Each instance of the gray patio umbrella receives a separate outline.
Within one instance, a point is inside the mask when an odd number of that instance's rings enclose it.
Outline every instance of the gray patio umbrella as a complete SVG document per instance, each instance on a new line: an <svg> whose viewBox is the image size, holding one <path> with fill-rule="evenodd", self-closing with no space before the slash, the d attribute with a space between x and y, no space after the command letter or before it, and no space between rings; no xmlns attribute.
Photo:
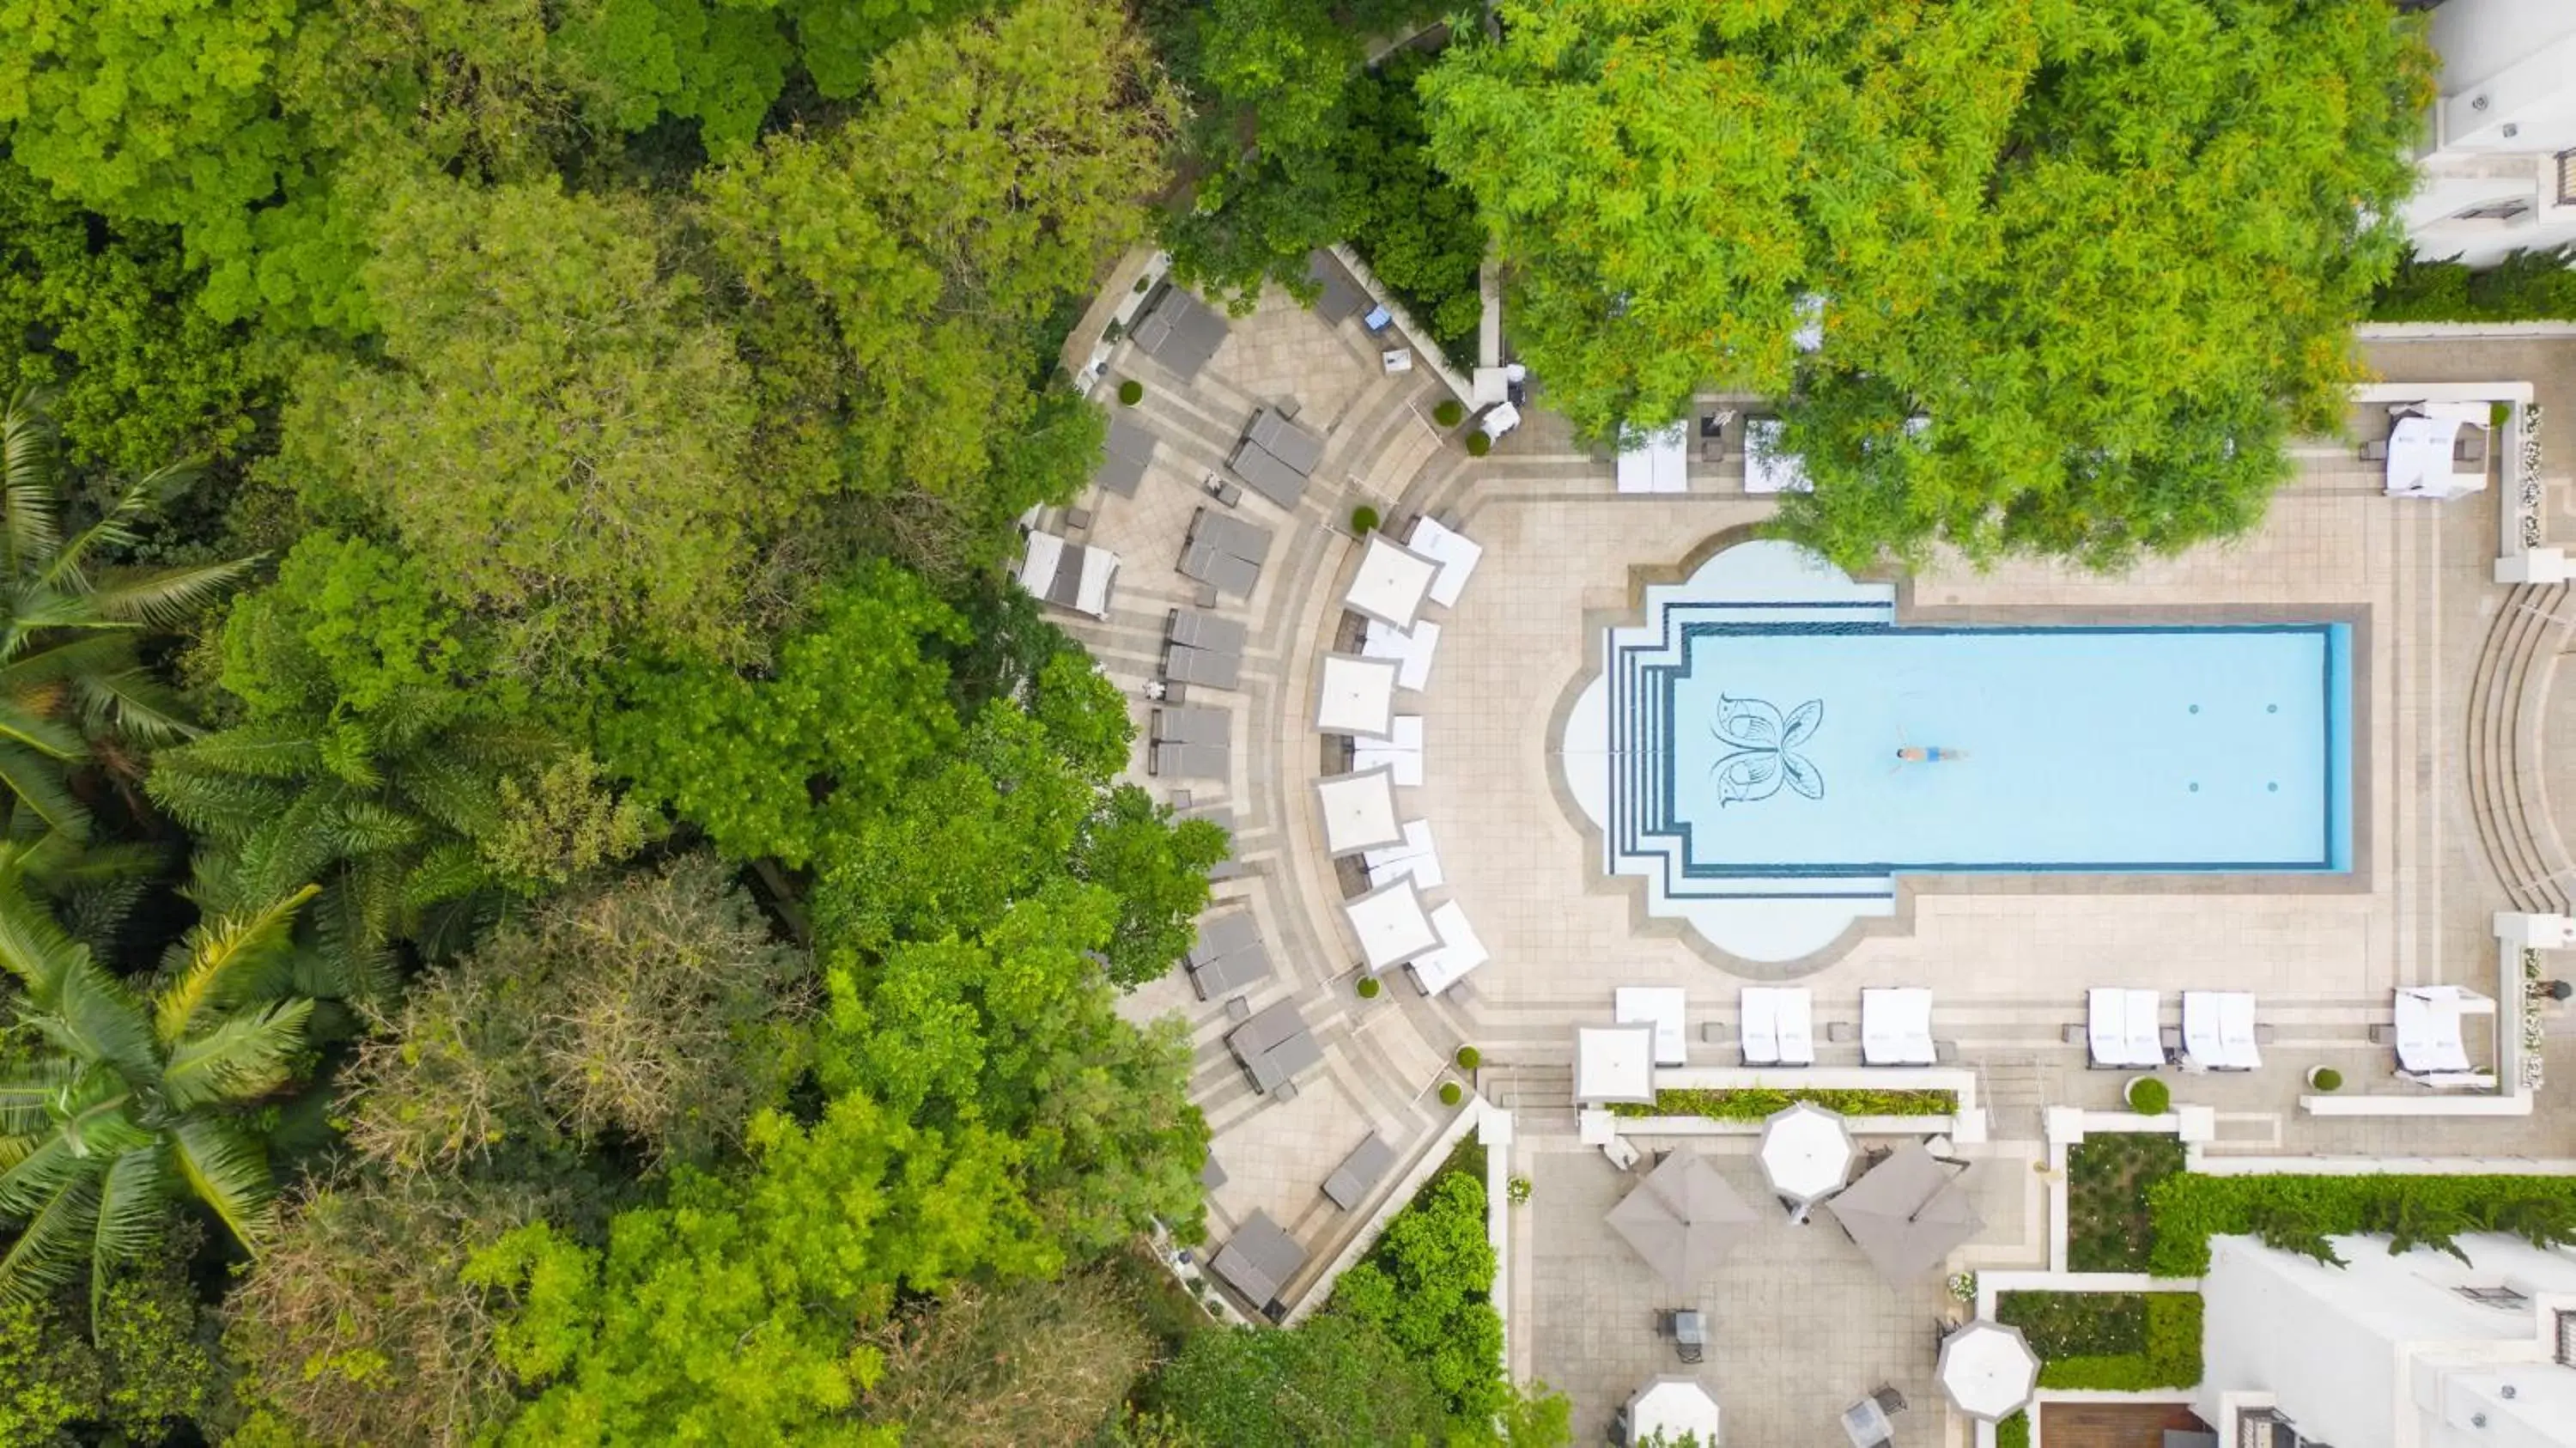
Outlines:
<svg viewBox="0 0 2576 1448"><path fill-rule="evenodd" d="M1944 1167L1919 1142L1908 1141L1824 1206L1887 1281L1901 1285L1939 1267L1950 1251L1975 1236L1985 1225L1955 1173Z"/></svg>
<svg viewBox="0 0 2576 1448"><path fill-rule="evenodd" d="M1605 1218L1676 1291L1691 1292L1735 1242L1741 1228L1756 1221L1755 1213L1731 1190L1702 1155L1675 1151Z"/></svg>

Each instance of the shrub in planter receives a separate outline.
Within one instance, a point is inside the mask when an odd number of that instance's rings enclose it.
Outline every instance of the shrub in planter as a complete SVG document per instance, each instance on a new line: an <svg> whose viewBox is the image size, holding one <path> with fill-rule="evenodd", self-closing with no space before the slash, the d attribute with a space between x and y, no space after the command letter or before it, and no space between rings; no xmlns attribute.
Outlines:
<svg viewBox="0 0 2576 1448"><path fill-rule="evenodd" d="M1439 1098L1444 1106L1458 1106L1463 1099L1464 1093L1460 1084L1454 1081L1442 1083L1439 1093Z"/></svg>
<svg viewBox="0 0 2576 1448"><path fill-rule="evenodd" d="M1456 1063L1460 1069L1472 1071L1477 1068L1481 1060L1481 1054L1472 1044L1459 1047L1455 1055Z"/></svg>
<svg viewBox="0 0 2576 1448"><path fill-rule="evenodd" d="M1464 418L1465 410L1462 404L1454 398L1446 398L1436 404L1432 413L1435 423L1444 428L1457 426Z"/></svg>
<svg viewBox="0 0 2576 1448"><path fill-rule="evenodd" d="M1121 382L1117 394L1122 405L1133 406L1140 402L1144 391L1141 382L1134 379L1128 379Z"/></svg>
<svg viewBox="0 0 2576 1448"><path fill-rule="evenodd" d="M1492 439L1481 430L1468 435L1465 445L1470 456L1481 457L1485 456L1491 451Z"/></svg>
<svg viewBox="0 0 2576 1448"><path fill-rule="evenodd" d="M2152 1116L2162 1115L2171 1107L2171 1091L2163 1082L2152 1077L2142 1077L2130 1082L2125 1094L2127 1103L2133 1111L2141 1115Z"/></svg>
<svg viewBox="0 0 2576 1448"><path fill-rule="evenodd" d="M1382 983L1374 976L1362 976L1356 984L1356 994L1363 1000L1378 998L1382 990Z"/></svg>
<svg viewBox="0 0 2576 1448"><path fill-rule="evenodd" d="M1995 1437L1996 1448L2029 1448L2030 1423L2026 1412L2018 1412L1997 1423Z"/></svg>
<svg viewBox="0 0 2576 1448"><path fill-rule="evenodd" d="M1526 1204L1531 1196L1533 1188L1530 1179L1525 1176L1514 1174L1507 1179L1507 1200L1514 1205Z"/></svg>
<svg viewBox="0 0 2576 1448"><path fill-rule="evenodd" d="M1365 534L1374 530L1379 526L1381 519L1377 510L1367 505L1361 505L1353 509L1350 520L1352 530L1356 534Z"/></svg>
<svg viewBox="0 0 2576 1448"><path fill-rule="evenodd" d="M2306 1079L2311 1088L2322 1093L2331 1093L2339 1090L2343 1084L2341 1073L2334 1068L2321 1066L2310 1070Z"/></svg>

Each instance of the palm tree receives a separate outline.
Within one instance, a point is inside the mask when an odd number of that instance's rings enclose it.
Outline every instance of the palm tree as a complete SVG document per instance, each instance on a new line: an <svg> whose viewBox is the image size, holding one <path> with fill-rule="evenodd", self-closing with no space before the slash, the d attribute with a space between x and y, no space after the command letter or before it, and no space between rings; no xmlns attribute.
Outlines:
<svg viewBox="0 0 2576 1448"><path fill-rule="evenodd" d="M59 1287L88 1265L94 1306L111 1268L148 1250L165 1224L170 1203L183 1191L204 1203L244 1246L256 1252L272 1227L274 1187L264 1143L246 1113L295 1077L314 1001L291 995L293 917L316 892L310 885L245 916L203 919L175 948L165 982L146 1000L103 967L26 896L13 875L0 872L0 961L22 988L19 1031L0 1067L0 1215L19 1229L0 1261L0 1301L31 1301Z"/></svg>
<svg viewBox="0 0 2576 1448"><path fill-rule="evenodd" d="M63 499L54 429L43 392L20 387L0 412L0 838L29 839L50 832L85 840L90 818L73 791L71 774L114 741L153 746L194 733L173 691L152 677L139 660L136 643L144 630L176 625L244 576L256 560L143 570L96 568L96 556L133 544L136 524L157 498L192 474L191 464L166 467L130 484L101 519L67 540L62 534Z"/></svg>

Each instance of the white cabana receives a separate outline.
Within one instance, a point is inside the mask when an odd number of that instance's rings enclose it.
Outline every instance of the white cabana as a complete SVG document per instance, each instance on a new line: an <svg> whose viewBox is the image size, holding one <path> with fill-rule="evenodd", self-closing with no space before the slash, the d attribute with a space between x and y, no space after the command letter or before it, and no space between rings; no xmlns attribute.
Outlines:
<svg viewBox="0 0 2576 1448"><path fill-rule="evenodd" d="M1491 959L1488 952L1476 935L1462 907L1452 900L1431 911L1431 920L1441 942L1438 948L1415 959L1407 966L1422 994L1436 996Z"/></svg>
<svg viewBox="0 0 2576 1448"><path fill-rule="evenodd" d="M1429 515L1416 519L1406 540L1413 551L1438 562L1441 570L1428 591L1430 599L1446 607L1454 607L1481 559L1483 548L1462 534L1441 524Z"/></svg>
<svg viewBox="0 0 2576 1448"><path fill-rule="evenodd" d="M1389 738L1392 727L1394 697L1402 668L1396 661L1327 652L1318 671L1318 701L1315 723L1320 732L1378 739Z"/></svg>
<svg viewBox="0 0 2576 1448"><path fill-rule="evenodd" d="M1385 768L1392 772L1395 784L1401 787L1418 787L1423 783L1422 762L1423 719L1419 716L1398 715L1393 718L1391 731L1385 740L1358 739L1354 751L1354 768L1358 770Z"/></svg>
<svg viewBox="0 0 2576 1448"><path fill-rule="evenodd" d="M1803 1100L1766 1118L1759 1154L1760 1163L1775 1193L1804 1205L1825 1197L1844 1186L1856 1154L1843 1117Z"/></svg>
<svg viewBox="0 0 2576 1448"><path fill-rule="evenodd" d="M1928 988L1872 988L1861 991L1863 1062L1876 1066L1906 1065L1927 1066L1935 1064L1937 1049L1931 1033L1932 994Z"/></svg>
<svg viewBox="0 0 2576 1448"><path fill-rule="evenodd" d="M1345 903L1346 916L1359 940L1367 968L1373 975L1403 964L1439 946L1439 936L1424 909L1418 892L1409 878L1392 883Z"/></svg>
<svg viewBox="0 0 2576 1448"><path fill-rule="evenodd" d="M2252 1070L2261 1065L2256 1028L2256 1002L2251 992L2183 991L2182 996L2182 1029L2186 1061L2198 1068L2217 1070Z"/></svg>
<svg viewBox="0 0 2576 1448"><path fill-rule="evenodd" d="M2455 462L2455 448L2461 427L2482 427L2488 422L2490 405L2482 402L2423 403L2410 408L2411 415L2397 419L2389 439L2385 492L2392 496L2452 499L2486 487L2486 462L2464 468Z"/></svg>
<svg viewBox="0 0 2576 1448"><path fill-rule="evenodd" d="M1346 607L1370 619L1384 621L1399 628L1410 627L1441 566L1436 561L1393 541L1382 533L1372 532L1344 601Z"/></svg>
<svg viewBox="0 0 2576 1448"><path fill-rule="evenodd" d="M1684 1434L1695 1435L1702 1445L1716 1445L1719 1441L1721 1415L1719 1406L1702 1385L1694 1379L1674 1374L1656 1377L1632 1396L1628 1403L1629 1443L1651 1443L1657 1434L1678 1441Z"/></svg>
<svg viewBox="0 0 2576 1448"><path fill-rule="evenodd" d="M1060 536L1033 529L1026 536L1026 551L1015 578L1024 589L1041 600L1096 618L1107 618L1111 591L1121 559L1107 550L1076 544Z"/></svg>
<svg viewBox="0 0 2576 1448"><path fill-rule="evenodd" d="M1740 990L1739 1037L1745 1065L1811 1065L1815 1062L1812 1028L1812 994L1806 987L1744 987Z"/></svg>
<svg viewBox="0 0 2576 1448"><path fill-rule="evenodd" d="M1575 1099L1577 1104L1654 1104L1653 1028L1646 1026L1615 1026L1611 1027L1578 1027L1576 1042Z"/></svg>
<svg viewBox="0 0 2576 1448"><path fill-rule="evenodd" d="M2396 1049L2400 1070L2412 1074L2456 1073L2471 1069L2464 1042L2462 994L2456 986L2437 985L2397 989L2394 999Z"/></svg>
<svg viewBox="0 0 2576 1448"><path fill-rule="evenodd" d="M1419 889L1437 889L1446 882L1432 838L1430 821L1417 819L1406 823L1402 843L1365 851L1363 859L1372 885L1382 885L1400 878L1411 879Z"/></svg>
<svg viewBox="0 0 2576 1448"><path fill-rule="evenodd" d="M1681 1066L1686 1064L1685 991L1682 987L1631 987L1614 988L1614 1019L1622 1025L1649 1025L1655 1030L1655 1062L1660 1066Z"/></svg>
<svg viewBox="0 0 2576 1448"><path fill-rule="evenodd" d="M2132 1066L2155 1067L2165 1064L2159 1025L2161 1010L2159 992L2146 989L2095 988L2088 991L2087 1037L2093 1063L2098 1066Z"/></svg>
<svg viewBox="0 0 2576 1448"><path fill-rule="evenodd" d="M1381 768L1320 779L1315 786L1328 854L1339 857L1402 842L1404 835L1397 815L1390 772Z"/></svg>
<svg viewBox="0 0 2576 1448"><path fill-rule="evenodd" d="M1375 620L1367 623L1363 635L1363 657L1375 659L1392 659L1399 665L1398 684L1404 689L1418 691L1425 689L1440 637L1440 625L1428 619L1416 621L1408 631Z"/></svg>
<svg viewBox="0 0 2576 1448"><path fill-rule="evenodd" d="M1972 1417L1994 1423L2027 1405L2035 1389L2040 1363L2020 1329L1977 1318L1949 1335L1941 1343L1937 1370L1940 1381L1954 1404Z"/></svg>
<svg viewBox="0 0 2576 1448"><path fill-rule="evenodd" d="M1617 461L1616 488L1622 494L1686 493L1687 424L1679 421L1654 432L1623 432Z"/></svg>

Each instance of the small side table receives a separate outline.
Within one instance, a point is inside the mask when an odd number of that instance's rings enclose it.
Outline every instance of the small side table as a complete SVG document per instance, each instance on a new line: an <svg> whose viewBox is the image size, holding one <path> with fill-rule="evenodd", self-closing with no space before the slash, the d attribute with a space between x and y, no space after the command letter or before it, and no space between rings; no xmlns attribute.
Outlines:
<svg viewBox="0 0 2576 1448"><path fill-rule="evenodd" d="M1886 1413L1874 1399L1865 1397L1846 1409L1840 1420L1847 1437L1854 1448L1880 1448L1893 1440L1893 1426Z"/></svg>

